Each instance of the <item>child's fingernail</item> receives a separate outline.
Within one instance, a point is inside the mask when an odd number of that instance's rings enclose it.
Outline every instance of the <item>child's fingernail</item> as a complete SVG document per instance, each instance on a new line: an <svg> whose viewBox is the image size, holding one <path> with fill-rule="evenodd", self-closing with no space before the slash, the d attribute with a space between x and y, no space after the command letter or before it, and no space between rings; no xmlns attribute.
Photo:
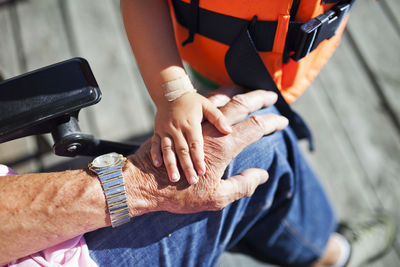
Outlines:
<svg viewBox="0 0 400 267"><path fill-rule="evenodd" d="M232 130L231 126L230 126L226 124L225 124L223 128L224 128L224 130L228 132L232 132Z"/></svg>
<svg viewBox="0 0 400 267"><path fill-rule="evenodd" d="M175 182L179 181L180 177L178 173L173 173L172 176L172 181Z"/></svg>
<svg viewBox="0 0 400 267"><path fill-rule="evenodd" d="M156 167L160 167L161 163L157 158L155 161L154 159L154 164Z"/></svg>
<svg viewBox="0 0 400 267"><path fill-rule="evenodd" d="M191 184L196 184L198 181L198 177L196 176L191 176L190 181L191 179Z"/></svg>
<svg viewBox="0 0 400 267"><path fill-rule="evenodd" d="M205 168L204 163L203 165L198 171L198 175L203 176L205 173Z"/></svg>

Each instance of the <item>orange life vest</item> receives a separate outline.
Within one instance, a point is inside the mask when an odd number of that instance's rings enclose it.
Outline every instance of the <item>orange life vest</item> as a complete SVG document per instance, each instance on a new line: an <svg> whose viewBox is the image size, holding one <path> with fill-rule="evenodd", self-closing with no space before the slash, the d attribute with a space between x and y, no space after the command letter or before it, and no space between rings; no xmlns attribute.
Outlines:
<svg viewBox="0 0 400 267"><path fill-rule="evenodd" d="M181 57L199 73L221 85L231 84L232 80L226 69L225 56L229 48L232 37L228 35L238 30L230 28L255 20L255 27L250 31L256 47L261 47L257 52L282 95L288 103L295 101L305 90L331 56L338 45L347 20L347 14L354 1L324 0L207 0L197 0L197 10L192 8L194 0L171 0L173 23L177 42ZM191 27L191 40L185 45L181 45L188 37L188 31ZM191 21L195 15L195 22Z"/></svg>

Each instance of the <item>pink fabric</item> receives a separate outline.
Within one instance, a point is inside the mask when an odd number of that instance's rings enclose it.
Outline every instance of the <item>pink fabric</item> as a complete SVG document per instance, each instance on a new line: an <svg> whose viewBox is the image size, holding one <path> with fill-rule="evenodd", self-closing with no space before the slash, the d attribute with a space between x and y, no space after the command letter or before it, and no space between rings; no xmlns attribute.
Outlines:
<svg viewBox="0 0 400 267"><path fill-rule="evenodd" d="M88 248L84 238L82 235L76 237L44 250L33 254L23 258L15 260L3 266L24 267L40 267L38 266L52 267L56 266L71 267L81 266L86 267L93 267L98 266L90 257ZM0 164L0 176L13 175L17 174L15 171L8 167Z"/></svg>

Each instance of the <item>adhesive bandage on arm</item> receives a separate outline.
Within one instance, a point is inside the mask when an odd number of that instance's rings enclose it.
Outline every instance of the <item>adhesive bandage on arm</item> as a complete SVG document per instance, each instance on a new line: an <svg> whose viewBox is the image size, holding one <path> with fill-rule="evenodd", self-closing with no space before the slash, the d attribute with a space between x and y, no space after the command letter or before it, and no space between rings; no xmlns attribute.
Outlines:
<svg viewBox="0 0 400 267"><path fill-rule="evenodd" d="M198 92L194 88L188 76L184 75L174 80L172 80L163 84L162 87L164 94L164 95L167 100L167 101L171 102L177 99L183 95L187 93L194 92Z"/></svg>

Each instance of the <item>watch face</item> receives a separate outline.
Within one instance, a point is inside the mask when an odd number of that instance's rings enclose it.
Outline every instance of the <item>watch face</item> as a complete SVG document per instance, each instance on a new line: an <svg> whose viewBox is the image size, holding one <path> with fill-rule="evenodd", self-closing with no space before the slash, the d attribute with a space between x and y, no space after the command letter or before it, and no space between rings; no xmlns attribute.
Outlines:
<svg viewBox="0 0 400 267"><path fill-rule="evenodd" d="M111 166L118 162L120 158L118 153L110 153L98 157L93 160L92 165L96 168L103 168Z"/></svg>

